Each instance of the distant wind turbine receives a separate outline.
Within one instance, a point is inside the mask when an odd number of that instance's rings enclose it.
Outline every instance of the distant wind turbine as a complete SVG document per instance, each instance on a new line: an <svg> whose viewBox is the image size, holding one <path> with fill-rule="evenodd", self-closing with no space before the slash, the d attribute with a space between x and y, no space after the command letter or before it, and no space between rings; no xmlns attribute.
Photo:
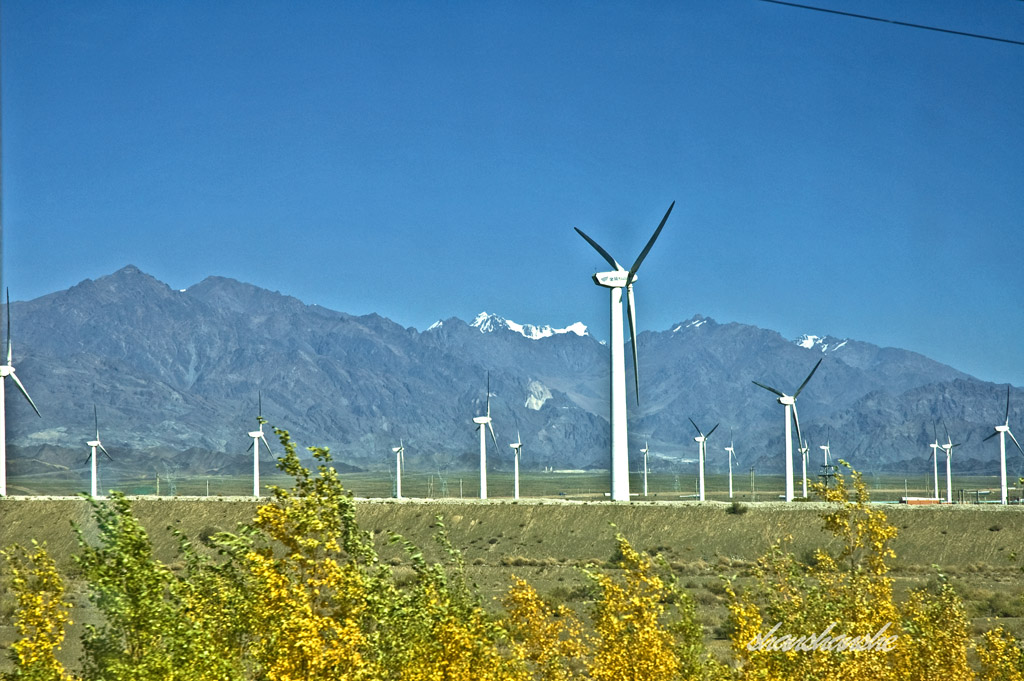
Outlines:
<svg viewBox="0 0 1024 681"><path fill-rule="evenodd" d="M480 499L487 499L486 444L486 430L490 431L491 437L497 451L497 443L492 424L490 413L489 399L491 395L489 387L489 371L487 375L486 412L485 416L476 417L472 419L480 433Z"/></svg>
<svg viewBox="0 0 1024 681"><path fill-rule="evenodd" d="M637 403L639 404L639 383L637 358L635 307L633 289L637 271L663 228L674 206L673 201L661 222L643 250L628 271L624 268L601 246L578 228L574 228L614 269L609 272L596 273L592 276L595 284L610 289L611 309L611 322L609 342L611 361L610 387L611 471L611 501L629 501L628 443L626 415L626 397L622 318L622 289L627 289L627 314L631 338Z"/></svg>
<svg viewBox="0 0 1024 681"><path fill-rule="evenodd" d="M793 480L791 411L792 413L792 421L796 426L798 441L803 443L796 406L796 399L805 387L819 366L822 360L820 358L804 381L792 396L786 394L774 388L756 381L751 381L756 385L778 396L777 402L785 406L785 473L786 479L785 499L788 503L794 499Z"/></svg>
<svg viewBox="0 0 1024 681"><path fill-rule="evenodd" d="M735 456L734 451L734 443L731 435L729 446L724 448L727 453L729 477L729 498L733 499L733 481L732 464Z"/></svg>
<svg viewBox="0 0 1024 681"><path fill-rule="evenodd" d="M807 486L807 463L809 447L805 441L801 440L799 450L801 454L802 464L802 497L806 499L808 497Z"/></svg>
<svg viewBox="0 0 1024 681"><path fill-rule="evenodd" d="M400 446L392 449L392 450L396 455L396 485L395 498L402 499L402 473L404 466L404 442L400 437Z"/></svg>
<svg viewBox="0 0 1024 681"><path fill-rule="evenodd" d="M691 417L690 422L698 432L698 436L693 439L699 444L699 453L698 468L699 472L698 483L698 497L700 501L705 501L705 475L706 441L717 428L719 424L717 424L705 435Z"/></svg>
<svg viewBox="0 0 1024 681"><path fill-rule="evenodd" d="M5 378L10 377L40 418L41 414L22 383L16 374L12 359L11 320L9 290L7 290L7 351L6 364L0 366L0 496L7 496L6 465L6 441L5 388L6 383Z"/></svg>
<svg viewBox="0 0 1024 681"><path fill-rule="evenodd" d="M517 428L517 439L515 443L509 443L514 452L514 499L518 500L520 496L519 471L520 467L520 459L522 447L521 436Z"/></svg>
<svg viewBox="0 0 1024 681"><path fill-rule="evenodd" d="M271 452L269 444L266 440L263 430L263 425L265 421L262 416L262 405L261 392L258 392L258 429L254 431L249 431L247 435L253 439L253 444L248 448L253 450L253 496L258 498L260 495L260 487L259 476L260 472L259 463L259 442L262 441L266 447L269 455Z"/></svg>
<svg viewBox="0 0 1024 681"><path fill-rule="evenodd" d="M95 439L86 443L91 450L90 458L91 466L91 478L90 495L94 498L98 498L98 471L97 450L98 448L109 460L114 461L100 441L98 425L98 416L95 404L94 406Z"/></svg>
<svg viewBox="0 0 1024 681"><path fill-rule="evenodd" d="M648 468L649 446L648 442L645 440L645 447L639 451L643 454L643 481L644 489L643 493L644 497L648 497Z"/></svg>
<svg viewBox="0 0 1024 681"><path fill-rule="evenodd" d="M946 474L947 496L947 503L952 503L951 465L951 457L952 451L955 447L960 446L960 443L953 444L947 429L944 423L944 428L947 439L947 443L941 446L946 455Z"/></svg>
<svg viewBox="0 0 1024 681"><path fill-rule="evenodd" d="M1008 434L1023 455L1024 451L1014 436L1009 427L1009 410L1010 388L1008 384L1007 389L1005 423L994 427L995 431L982 441L986 441L998 435L1000 436L1000 468L1001 490L1001 504L1006 505L1007 501L1006 451L1005 438Z"/></svg>

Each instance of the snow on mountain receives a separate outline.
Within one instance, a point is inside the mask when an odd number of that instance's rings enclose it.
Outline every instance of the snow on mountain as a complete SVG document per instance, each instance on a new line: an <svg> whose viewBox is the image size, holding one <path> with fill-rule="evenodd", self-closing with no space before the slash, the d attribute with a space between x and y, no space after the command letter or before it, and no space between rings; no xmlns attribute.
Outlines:
<svg viewBox="0 0 1024 681"><path fill-rule="evenodd" d="M847 344L848 339L840 340L834 337L805 334L792 342L806 349L818 349L823 353L831 351L835 351Z"/></svg>
<svg viewBox="0 0 1024 681"><path fill-rule="evenodd" d="M503 329L518 333L528 339L536 340L557 335L571 333L581 337L589 335L587 328L581 321L564 328L554 328L548 325L542 326L537 326L530 324L520 324L497 315L481 312L469 326L479 329L481 333L490 333Z"/></svg>

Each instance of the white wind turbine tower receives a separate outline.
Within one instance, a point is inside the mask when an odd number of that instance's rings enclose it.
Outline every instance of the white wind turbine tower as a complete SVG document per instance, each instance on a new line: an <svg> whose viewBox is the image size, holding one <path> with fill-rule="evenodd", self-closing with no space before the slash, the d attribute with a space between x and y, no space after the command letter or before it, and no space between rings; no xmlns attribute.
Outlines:
<svg viewBox="0 0 1024 681"><path fill-rule="evenodd" d="M522 448L521 436L517 428L517 441L513 443L509 443L514 452L514 499L517 500L520 498L519 474L521 450Z"/></svg>
<svg viewBox="0 0 1024 681"><path fill-rule="evenodd" d="M631 335L637 403L639 404L639 384L637 359L635 309L633 289L637 271L663 228L674 206L674 200L651 238L630 269L626 270L601 246L578 228L574 228L614 269L609 272L596 273L592 276L595 284L610 289L611 308L609 345L611 360L610 386L611 474L611 501L626 501L630 500L629 485L627 422L626 417L626 396L622 317L622 289L627 289L627 315Z"/></svg>
<svg viewBox="0 0 1024 681"><path fill-rule="evenodd" d="M269 444L266 440L263 430L263 425L265 422L262 416L262 406L261 393L258 392L258 429L254 431L249 431L248 436L254 439L250 447L253 451L253 496L258 498L260 495L259 470L259 442L262 441L267 448L268 454L271 453Z"/></svg>
<svg viewBox="0 0 1024 681"><path fill-rule="evenodd" d="M994 427L995 431L982 441L986 441L998 435L1000 436L1000 464L1001 486L1001 504L1006 506L1007 502L1006 448L1005 441L1005 436L1008 434L1023 455L1024 451L1010 430L1009 425L1009 409L1010 387L1008 384L1007 393L1005 423Z"/></svg>
<svg viewBox="0 0 1024 681"><path fill-rule="evenodd" d="M733 483L732 464L735 456L734 451L734 445L732 437L731 437L729 446L724 448L727 453L728 460L729 480L729 498L733 499Z"/></svg>
<svg viewBox="0 0 1024 681"><path fill-rule="evenodd" d="M400 446L396 448L392 448L392 450L396 455L396 485L395 498L402 499L402 473L404 466L404 442L400 437Z"/></svg>
<svg viewBox="0 0 1024 681"><path fill-rule="evenodd" d="M108 459L114 461L100 441L98 426L98 417L95 404L94 406L95 439L86 443L91 450L90 458L91 466L91 477L90 496L94 498L98 498L98 472L97 449L101 450Z"/></svg>
<svg viewBox="0 0 1024 681"><path fill-rule="evenodd" d="M933 424L933 431L935 439L933 443L930 445L933 455L933 465L934 497L937 501L939 498L938 475L937 460L937 453L940 448L942 448L937 439L937 430Z"/></svg>
<svg viewBox="0 0 1024 681"><path fill-rule="evenodd" d="M486 410L485 416L476 417L472 419L480 433L480 499L487 499L486 455L486 435L485 428L490 431L491 437L497 451L497 443L492 424L490 414L489 399L491 395L489 388L489 371L487 377Z"/></svg>
<svg viewBox="0 0 1024 681"><path fill-rule="evenodd" d="M811 372L792 396L787 395L779 390L755 381L753 383L778 396L777 402L785 406L785 474L786 478L785 501L790 502L794 499L793 482L791 411L792 413L792 421L796 426L798 441L802 443L803 441L800 431L798 416L795 401L822 362L820 358Z"/></svg>
<svg viewBox="0 0 1024 681"><path fill-rule="evenodd" d="M11 335L9 289L7 295L7 351L6 364L0 366L0 496L7 496L6 471L6 427L5 404L5 378L10 377L40 418L41 416L38 409L20 380L16 375L12 360L12 346Z"/></svg>
<svg viewBox="0 0 1024 681"><path fill-rule="evenodd" d="M704 434L691 417L690 422L698 432L698 436L693 439L699 444L699 459L698 464L699 474L698 478L699 482L698 497L700 501L705 501L705 478L704 474L706 454L706 441L717 428L719 424L716 424L707 435Z"/></svg>
<svg viewBox="0 0 1024 681"><path fill-rule="evenodd" d="M951 465L951 455L953 448L960 446L960 443L953 444L949 436L948 431L944 423L944 429L947 436L947 443L942 445L941 446L946 455L946 475L947 497L947 503L952 503Z"/></svg>
<svg viewBox="0 0 1024 681"><path fill-rule="evenodd" d="M639 451L643 454L643 479L644 489L643 493L644 497L648 497L648 468L649 446L648 442L645 440L645 447Z"/></svg>

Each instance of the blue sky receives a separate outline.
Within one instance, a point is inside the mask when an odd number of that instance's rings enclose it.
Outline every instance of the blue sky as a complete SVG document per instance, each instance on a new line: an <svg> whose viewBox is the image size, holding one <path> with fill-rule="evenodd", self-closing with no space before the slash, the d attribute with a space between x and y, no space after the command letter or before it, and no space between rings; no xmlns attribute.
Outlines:
<svg viewBox="0 0 1024 681"><path fill-rule="evenodd" d="M828 334L912 349L988 380L1024 385L1024 47L743 0L635 3L615 2L60 2L8 0L2 4L3 279L17 301L33 298L133 264L178 289L212 275L228 276L352 314L375 312L418 329L451 315L469 320L483 309L522 322L565 326L580 319L600 338L608 337L607 294L589 279L604 263L571 228L581 227L628 267L673 199L676 206L636 285L639 329L664 330L696 313L776 329L788 337ZM820 0L819 6L1024 41L1024 3L1014 0L919 1Z"/></svg>

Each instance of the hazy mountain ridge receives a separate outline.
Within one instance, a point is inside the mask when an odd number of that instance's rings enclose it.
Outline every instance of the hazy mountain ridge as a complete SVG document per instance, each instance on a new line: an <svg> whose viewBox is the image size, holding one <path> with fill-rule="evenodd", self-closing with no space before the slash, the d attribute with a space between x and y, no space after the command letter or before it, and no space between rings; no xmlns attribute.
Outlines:
<svg viewBox="0 0 1024 681"><path fill-rule="evenodd" d="M262 391L264 416L273 424L288 428L300 443L330 446L341 461L363 466L384 466L395 440L404 439L411 468L475 464L478 441L471 418L483 412L485 372L491 372L491 410L499 440L497 453L490 442L489 460L497 467L508 467L517 422L524 440L524 466L584 467L607 458L608 349L578 324L557 330L481 314L472 325L452 317L421 332L376 315L352 316L224 277L210 277L181 292L130 266L106 277L12 306L15 366L45 417L40 420L13 390L8 399L9 439L25 457L46 450L46 465L85 466L70 453L61 458L54 451L85 452L84 441L91 435L93 402L98 406L104 443L141 470L154 470L166 452L193 450L181 459L189 470L227 470L245 466L246 431L255 424L256 392ZM980 381L916 353L849 339L809 336L791 342L774 331L695 315L666 331L638 333L642 400L638 408L628 379L631 451L634 457L646 439L659 463L696 456L689 416L706 430L723 423L709 443L709 468L721 471L731 429L741 464L781 472L782 411L771 394L752 384L753 379L791 393L820 358L823 364L798 401L801 423L815 459L831 425L832 452L864 468L919 470L928 456L933 422L943 417L958 448L953 461L989 470L997 464L998 445L980 443L1004 413L1005 388ZM1013 390L1011 425L1022 422L1024 391Z"/></svg>

